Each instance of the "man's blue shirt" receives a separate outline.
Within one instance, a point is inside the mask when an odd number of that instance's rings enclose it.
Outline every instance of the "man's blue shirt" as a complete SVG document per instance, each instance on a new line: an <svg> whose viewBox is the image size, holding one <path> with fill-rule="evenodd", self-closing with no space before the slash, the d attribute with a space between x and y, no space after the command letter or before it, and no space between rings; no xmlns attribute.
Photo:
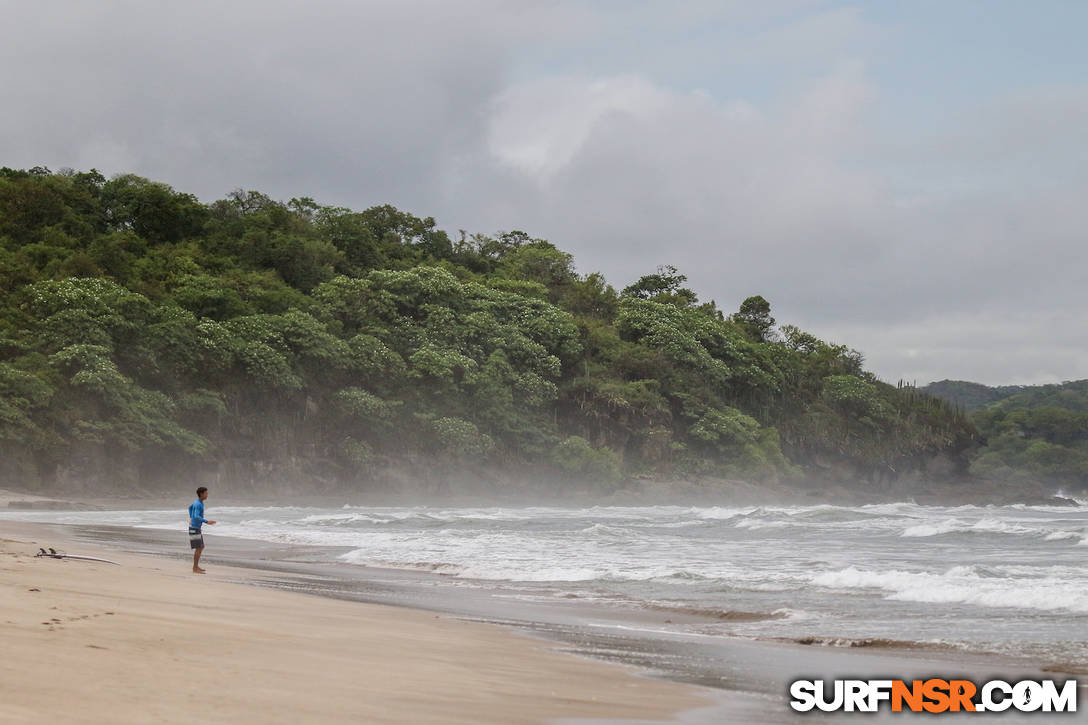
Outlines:
<svg viewBox="0 0 1088 725"><path fill-rule="evenodd" d="M189 527L193 529L200 530L202 525L208 521L204 518L204 502L197 498L188 508L190 518Z"/></svg>

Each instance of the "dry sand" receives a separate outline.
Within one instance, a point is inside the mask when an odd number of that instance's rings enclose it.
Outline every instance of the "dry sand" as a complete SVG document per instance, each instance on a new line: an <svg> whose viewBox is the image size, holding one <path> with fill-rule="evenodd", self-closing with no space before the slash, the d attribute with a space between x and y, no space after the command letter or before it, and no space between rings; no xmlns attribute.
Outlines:
<svg viewBox="0 0 1088 725"><path fill-rule="evenodd" d="M186 562L118 553L58 540L51 529L5 522L0 527L0 723L52 723L525 723L572 717L669 719L672 713L708 704L699 688L641 677L629 669L554 651L552 645L493 626L443 618L423 611L341 601L243 584L254 573L207 564L208 575L192 575ZM123 566L33 557L39 545L113 559Z"/></svg>

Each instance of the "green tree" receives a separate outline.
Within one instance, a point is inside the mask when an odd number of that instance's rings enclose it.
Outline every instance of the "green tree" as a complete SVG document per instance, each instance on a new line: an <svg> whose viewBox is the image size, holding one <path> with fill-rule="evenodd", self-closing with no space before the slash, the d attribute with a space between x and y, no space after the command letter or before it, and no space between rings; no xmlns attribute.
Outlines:
<svg viewBox="0 0 1088 725"><path fill-rule="evenodd" d="M697 296L691 289L682 287L688 278L671 265L666 265L658 268L655 274L643 276L639 280L622 291L621 296L654 301L654 302L675 304L681 306L691 306L696 302Z"/></svg>
<svg viewBox="0 0 1088 725"><path fill-rule="evenodd" d="M750 338L756 341L764 341L770 339L775 321L771 314L771 308L769 302L760 295L749 297L742 302L738 312L734 315L733 320L743 328Z"/></svg>

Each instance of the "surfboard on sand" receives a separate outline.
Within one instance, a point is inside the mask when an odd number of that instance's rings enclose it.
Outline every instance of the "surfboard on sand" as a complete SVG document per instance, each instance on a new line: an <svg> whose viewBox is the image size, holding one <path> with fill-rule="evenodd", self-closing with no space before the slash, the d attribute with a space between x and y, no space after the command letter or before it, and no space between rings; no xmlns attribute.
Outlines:
<svg viewBox="0 0 1088 725"><path fill-rule="evenodd" d="M102 562L117 565L121 565L117 562L102 558L80 555L75 555L57 552L55 549L50 548L48 552L43 548L34 556L59 559L70 559Z"/></svg>

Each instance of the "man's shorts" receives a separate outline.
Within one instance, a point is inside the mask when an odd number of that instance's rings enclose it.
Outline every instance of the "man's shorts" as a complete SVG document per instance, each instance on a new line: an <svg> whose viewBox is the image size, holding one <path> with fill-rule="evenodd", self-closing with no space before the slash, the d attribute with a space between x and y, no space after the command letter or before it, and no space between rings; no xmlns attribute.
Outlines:
<svg viewBox="0 0 1088 725"><path fill-rule="evenodd" d="M204 543L201 529L194 529L190 528L188 532L191 549L199 549L204 547Z"/></svg>

